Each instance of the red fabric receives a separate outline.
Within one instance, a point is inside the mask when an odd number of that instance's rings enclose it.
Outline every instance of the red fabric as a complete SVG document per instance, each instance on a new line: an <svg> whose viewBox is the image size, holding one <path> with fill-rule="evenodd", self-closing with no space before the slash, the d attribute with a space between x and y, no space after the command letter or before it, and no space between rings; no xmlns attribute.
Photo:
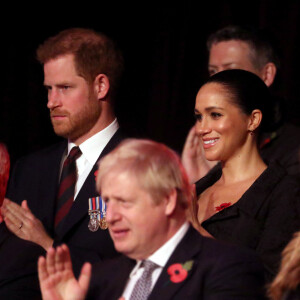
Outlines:
<svg viewBox="0 0 300 300"><path fill-rule="evenodd" d="M218 212L230 206L231 206L231 202L227 202L229 203L225 203L219 204L221 205L216 207L216 211L218 211Z"/></svg>
<svg viewBox="0 0 300 300"><path fill-rule="evenodd" d="M7 184L8 179L9 175L10 161L8 152L4 144L0 144L0 205L2 205L3 200L5 196Z"/></svg>
<svg viewBox="0 0 300 300"><path fill-rule="evenodd" d="M5 196L6 192L7 184L9 176L10 164L10 158L6 147L4 144L0 144L0 206L1 206Z"/></svg>

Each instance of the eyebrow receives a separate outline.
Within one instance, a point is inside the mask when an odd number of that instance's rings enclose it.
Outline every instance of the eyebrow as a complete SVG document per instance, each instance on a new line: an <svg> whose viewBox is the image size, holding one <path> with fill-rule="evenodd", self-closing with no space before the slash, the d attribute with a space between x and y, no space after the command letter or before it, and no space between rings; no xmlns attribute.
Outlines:
<svg viewBox="0 0 300 300"><path fill-rule="evenodd" d="M209 106L211 107L206 107L205 110L206 111L208 112L215 109L224 110L224 108L216 106ZM199 113L199 112L195 107L194 111L195 113Z"/></svg>
<svg viewBox="0 0 300 300"><path fill-rule="evenodd" d="M71 85L71 83L67 81L64 81L54 84L55 85L47 84L48 83L44 81L43 85L46 86L51 86L60 87L67 86Z"/></svg>
<svg viewBox="0 0 300 300"><path fill-rule="evenodd" d="M222 64L223 67L227 67L238 63L234 62L230 62L228 63ZM208 67L211 68L209 67L214 68L219 67L217 65L213 64L209 64Z"/></svg>

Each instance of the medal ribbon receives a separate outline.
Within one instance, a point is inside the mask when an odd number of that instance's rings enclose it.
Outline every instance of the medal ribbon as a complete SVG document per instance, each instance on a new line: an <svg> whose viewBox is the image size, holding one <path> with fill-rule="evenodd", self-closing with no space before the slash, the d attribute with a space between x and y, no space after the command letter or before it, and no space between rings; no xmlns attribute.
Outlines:
<svg viewBox="0 0 300 300"><path fill-rule="evenodd" d="M94 210L92 211L98 210L99 212L99 197L92 197L94 198L89 198L89 211Z"/></svg>
<svg viewBox="0 0 300 300"><path fill-rule="evenodd" d="M100 195L99 197L96 198L100 198L101 202L100 200L100 206L101 218L105 217L106 215L106 204L102 199Z"/></svg>

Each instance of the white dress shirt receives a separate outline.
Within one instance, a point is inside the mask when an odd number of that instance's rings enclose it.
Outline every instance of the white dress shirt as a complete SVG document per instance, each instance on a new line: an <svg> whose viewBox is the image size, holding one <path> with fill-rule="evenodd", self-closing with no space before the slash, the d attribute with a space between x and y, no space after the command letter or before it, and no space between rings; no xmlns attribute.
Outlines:
<svg viewBox="0 0 300 300"><path fill-rule="evenodd" d="M150 256L146 259L158 265L158 267L153 271L152 276L152 281L151 292L153 288L161 273L167 262L177 246L180 242L188 230L189 226L189 222L185 222L171 239L170 239L162 246ZM129 300L134 287L139 278L141 277L145 267L141 267L141 261L137 261L136 265L130 274L130 275L122 296L125 300Z"/></svg>
<svg viewBox="0 0 300 300"><path fill-rule="evenodd" d="M116 118L111 124L101 131L97 133L79 145L80 151L81 149L82 155L76 160L77 172L77 179L74 196L74 202L78 194L85 181L104 148L118 129L119 126ZM76 146L73 142L68 142L68 149L67 156L72 148Z"/></svg>

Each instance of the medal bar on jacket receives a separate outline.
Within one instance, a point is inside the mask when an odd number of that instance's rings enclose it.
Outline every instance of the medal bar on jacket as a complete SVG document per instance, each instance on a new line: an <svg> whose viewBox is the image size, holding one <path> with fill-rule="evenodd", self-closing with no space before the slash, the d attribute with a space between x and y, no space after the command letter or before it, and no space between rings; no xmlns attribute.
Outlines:
<svg viewBox="0 0 300 300"><path fill-rule="evenodd" d="M106 219L106 205L104 201L102 200L101 196L97 196L99 197L93 197L88 199L89 203L89 208L88 213L90 217L89 223L88 226L89 230L93 232L98 231L99 227L103 230L107 229L108 225Z"/></svg>

